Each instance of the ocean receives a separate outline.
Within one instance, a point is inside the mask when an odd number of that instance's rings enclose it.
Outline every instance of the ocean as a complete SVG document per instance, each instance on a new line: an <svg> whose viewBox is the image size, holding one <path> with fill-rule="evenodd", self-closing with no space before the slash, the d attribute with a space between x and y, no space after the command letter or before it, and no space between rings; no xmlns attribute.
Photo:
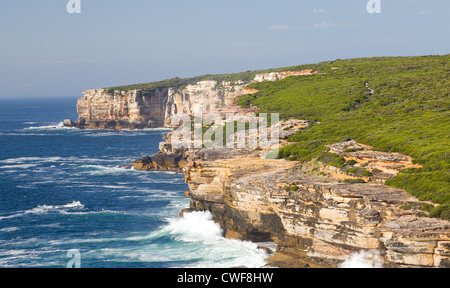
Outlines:
<svg viewBox="0 0 450 288"><path fill-rule="evenodd" d="M59 268L72 267L74 251L78 254L77 262L81 268L222 268L245 266L253 269L263 266L268 255L254 243L223 238L221 228L213 222L210 212L193 212L179 219L179 211L189 207L189 199L184 198L184 193L188 188L183 175L170 172L146 172L120 168L123 164L130 165L133 161L156 153L163 136L169 130L155 129L131 131L82 130L62 127L63 119L77 119L76 98L62 98L58 99L0 100L0 268Z"/></svg>

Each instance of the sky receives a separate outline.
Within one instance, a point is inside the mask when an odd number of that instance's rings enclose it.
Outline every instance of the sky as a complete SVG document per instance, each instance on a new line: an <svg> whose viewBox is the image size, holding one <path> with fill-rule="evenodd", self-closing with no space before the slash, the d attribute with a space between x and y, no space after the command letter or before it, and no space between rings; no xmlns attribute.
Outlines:
<svg viewBox="0 0 450 288"><path fill-rule="evenodd" d="M122 85L157 81L175 77L184 78L207 74L220 74L281 67L360 57L391 56L443 55L450 53L450 0L378 0L381 5L381 13L368 13L367 6L369 0L276 0L230 0L226 1L202 0L166 0L162 1L144 0L80 0L80 13L70 13L67 9L68 0L0 0L0 99L15 98L81 97L84 90Z"/></svg>

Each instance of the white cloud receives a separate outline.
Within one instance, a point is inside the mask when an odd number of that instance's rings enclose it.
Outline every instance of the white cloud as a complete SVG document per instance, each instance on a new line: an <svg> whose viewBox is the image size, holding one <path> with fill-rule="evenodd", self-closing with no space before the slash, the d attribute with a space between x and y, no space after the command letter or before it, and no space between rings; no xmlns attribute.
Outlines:
<svg viewBox="0 0 450 288"><path fill-rule="evenodd" d="M324 9L313 9L313 12L317 14L320 14L325 12Z"/></svg>

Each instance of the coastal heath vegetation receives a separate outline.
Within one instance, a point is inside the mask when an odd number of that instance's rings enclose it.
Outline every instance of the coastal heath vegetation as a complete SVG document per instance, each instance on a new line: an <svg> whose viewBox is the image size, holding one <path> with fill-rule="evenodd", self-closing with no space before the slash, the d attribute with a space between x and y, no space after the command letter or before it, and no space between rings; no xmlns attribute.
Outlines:
<svg viewBox="0 0 450 288"><path fill-rule="evenodd" d="M248 88L259 90L256 94L242 96L239 100L239 104L244 107L257 106L265 113L279 113L282 119L296 118L315 122L307 129L299 132L287 140L295 144L283 147L278 157L298 161L306 161L319 158L326 159L337 167L344 164L341 159L330 154L326 145L352 139L358 142L373 146L375 150L405 154L414 158L414 163L422 165L422 168L403 170L397 177L386 180L387 185L403 189L421 200L434 202L436 207L430 209L429 216L450 220L450 55L436 56L404 57L385 57L338 60L294 67L289 69L299 70L312 69L321 74L298 77L289 77L280 81L253 83Z"/></svg>
<svg viewBox="0 0 450 288"><path fill-rule="evenodd" d="M278 158L300 161L309 161L313 159L341 168L352 164L329 152L327 145L347 140L352 140L372 146L375 150L405 154L414 158L414 163L422 165L423 168L405 169L397 176L386 181L387 185L405 190L420 200L434 202L436 207L426 209L430 217L442 218L450 220L450 54L438 56L385 57L346 59L303 65L230 74L206 75L189 78L175 78L162 81L106 88L108 92L136 90L146 91L164 88L182 89L191 84L206 80L215 80L219 84L225 82L251 82L257 74L275 72L312 70L317 72L310 76L289 77L279 81L252 83L246 87L260 92L240 97L239 105L243 107L258 106L261 113L279 113L281 120L292 119L308 120L310 124L308 128L300 131L289 139L294 144L281 148ZM362 169L350 171L357 176L370 176L369 171Z"/></svg>

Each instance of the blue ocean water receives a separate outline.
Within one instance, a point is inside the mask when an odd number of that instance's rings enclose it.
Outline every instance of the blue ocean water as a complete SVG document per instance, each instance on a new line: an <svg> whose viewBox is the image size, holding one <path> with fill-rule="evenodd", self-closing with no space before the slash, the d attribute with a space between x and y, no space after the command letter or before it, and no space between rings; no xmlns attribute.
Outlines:
<svg viewBox="0 0 450 288"><path fill-rule="evenodd" d="M67 118L76 119L76 99L62 98L63 99L0 100L0 267L51 267L64 268L71 259L68 251L79 250L82 268L130 268L203 267L207 268L244 266L249 267L262 267L268 255L253 243L225 239L219 226L212 222L210 212L197 212L188 214L183 218L178 217L181 210L189 206L189 199L184 198L184 193L188 188L183 175L169 172L146 172L117 168L124 164L130 165L132 161L157 152L159 143L167 130L111 131L81 130L62 127L62 121Z"/></svg>

